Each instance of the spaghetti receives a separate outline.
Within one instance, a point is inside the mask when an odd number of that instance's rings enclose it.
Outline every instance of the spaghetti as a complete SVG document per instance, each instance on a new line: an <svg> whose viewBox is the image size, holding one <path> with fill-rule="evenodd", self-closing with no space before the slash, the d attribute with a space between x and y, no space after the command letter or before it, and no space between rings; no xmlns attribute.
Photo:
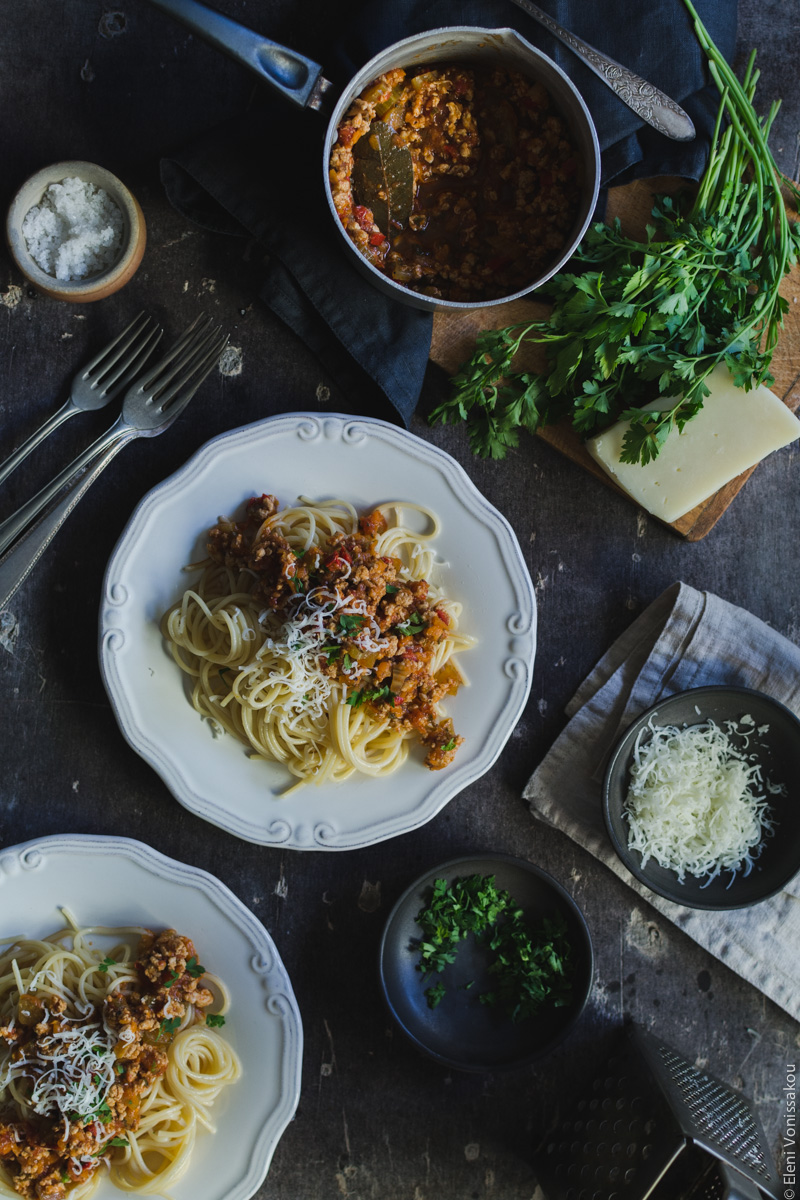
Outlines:
<svg viewBox="0 0 800 1200"><path fill-rule="evenodd" d="M394 771L406 761L413 738L424 744L428 768L447 767L462 741L438 703L465 682L452 656L474 643L457 628L461 608L430 583L439 524L434 515L414 504L386 504L359 518L353 506L342 500L314 502L301 497L298 506L281 510L273 495L251 499L240 523L222 519L210 531L200 579L163 618L162 631L176 662L192 680L192 704L218 730L228 731L261 758L283 764L300 782L339 782L355 772L375 777ZM430 532L418 534L400 519L411 510L425 517Z"/></svg>
<svg viewBox="0 0 800 1200"><path fill-rule="evenodd" d="M66 911L68 926L41 940L18 939L0 954L0 1196L35 1197L39 1200L81 1200L94 1190L106 1166L113 1183L123 1191L151 1194L170 1188L186 1171L198 1128L213 1129L209 1111L219 1091L241 1074L237 1056L215 1028L223 1023L229 1000L223 983L199 964L192 941L170 929L157 935L143 928L79 928ZM105 957L91 946L98 936L116 943Z"/></svg>

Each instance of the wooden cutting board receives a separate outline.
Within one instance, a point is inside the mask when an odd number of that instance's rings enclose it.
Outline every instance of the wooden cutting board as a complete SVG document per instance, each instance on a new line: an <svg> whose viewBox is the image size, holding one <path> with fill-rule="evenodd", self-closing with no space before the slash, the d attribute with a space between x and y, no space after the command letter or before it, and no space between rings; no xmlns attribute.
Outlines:
<svg viewBox="0 0 800 1200"><path fill-rule="evenodd" d="M513 323L541 319L547 316L550 307L535 300L523 299L511 303L465 313L436 312L434 320L430 358L452 375L472 355L476 335L483 329L502 327ZM773 389L793 412L800 408L800 265L796 265L786 277L781 289L789 303L789 310L771 368L775 381ZM636 182L610 191L606 218L620 217L625 233L642 239L650 216L653 194L677 191L686 184L683 180L659 178ZM699 540L706 535L726 510L752 473L755 466L733 480L671 525L672 529L689 541ZM543 429L537 435L611 488L626 495L590 456L578 435L567 421ZM520 356L518 362L521 369L542 369L544 364L533 349Z"/></svg>

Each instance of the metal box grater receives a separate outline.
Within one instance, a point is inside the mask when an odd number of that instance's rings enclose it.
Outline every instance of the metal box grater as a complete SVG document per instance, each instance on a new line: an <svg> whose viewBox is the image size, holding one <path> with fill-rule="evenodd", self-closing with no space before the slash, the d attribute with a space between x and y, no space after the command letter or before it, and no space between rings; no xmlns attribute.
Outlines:
<svg viewBox="0 0 800 1200"><path fill-rule="evenodd" d="M761 1127L746 1098L693 1066L659 1039L639 1028L631 1027L620 1050L608 1059L586 1096L561 1120L534 1157L536 1176L547 1200L765 1200L778 1200L779 1179Z"/></svg>

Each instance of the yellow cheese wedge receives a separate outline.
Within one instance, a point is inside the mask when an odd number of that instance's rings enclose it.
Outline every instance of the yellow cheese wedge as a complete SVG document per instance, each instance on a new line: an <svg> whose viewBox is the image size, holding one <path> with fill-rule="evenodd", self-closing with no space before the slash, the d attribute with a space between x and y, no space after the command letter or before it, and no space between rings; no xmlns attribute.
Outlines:
<svg viewBox="0 0 800 1200"><path fill-rule="evenodd" d="M800 436L800 422L775 394L763 385L748 391L735 386L727 368L723 364L714 369L708 381L710 392L699 414L685 425L682 434L673 429L655 460L645 465L619 462L624 437L630 423L622 420L586 443L589 452L611 477L642 507L665 522L674 522L725 484L775 450L787 445ZM664 398L644 408L664 408Z"/></svg>

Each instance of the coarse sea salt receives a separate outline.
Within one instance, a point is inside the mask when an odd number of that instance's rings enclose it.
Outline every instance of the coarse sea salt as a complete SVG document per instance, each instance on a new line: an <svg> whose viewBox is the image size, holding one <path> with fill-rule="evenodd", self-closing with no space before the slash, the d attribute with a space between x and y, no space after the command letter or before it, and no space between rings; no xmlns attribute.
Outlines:
<svg viewBox="0 0 800 1200"><path fill-rule="evenodd" d="M22 223L22 231L30 254L44 272L62 281L85 278L103 272L117 260L122 244L124 220L119 207L104 189L76 177L70 177L49 186L40 203L29 210Z"/></svg>

